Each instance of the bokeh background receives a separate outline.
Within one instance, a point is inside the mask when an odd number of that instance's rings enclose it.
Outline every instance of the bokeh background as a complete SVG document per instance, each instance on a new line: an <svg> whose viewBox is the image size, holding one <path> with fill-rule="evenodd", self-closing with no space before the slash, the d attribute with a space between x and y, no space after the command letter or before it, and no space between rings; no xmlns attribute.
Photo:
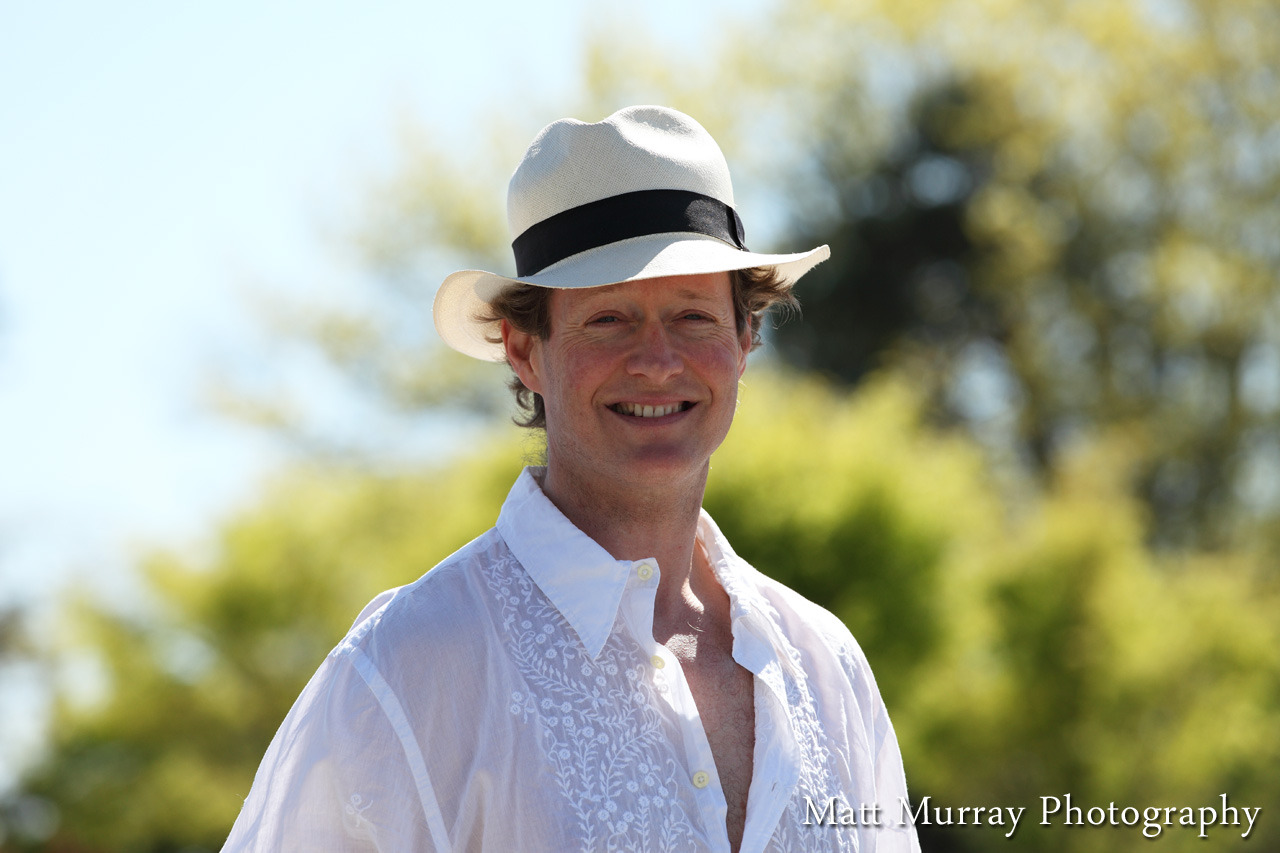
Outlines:
<svg viewBox="0 0 1280 853"><path fill-rule="evenodd" d="M870 0L609 4L247 3L4 2L0 14L0 851L204 851L220 847L268 741L303 684L369 597L414 578L488 526L533 442L510 424L503 370L442 351L428 320L433 288L458 267L510 270L503 205L507 175L538 128L563 115L596 121L627 103L663 102L698 117L727 150L750 246L771 251L829 242L834 255L802 284L803 314L778 325L752 362L736 427L714 460L706 504L742 555L843 617L866 650L895 721L913 794L937 805L1028 806L1015 837L996 827L927 828L926 851L1083 850L1276 848L1280 840L1280 9L1271 0ZM1039 797L1070 794L1080 806L1263 806L1255 830L1170 827L1149 843L1140 828L1037 827Z"/></svg>

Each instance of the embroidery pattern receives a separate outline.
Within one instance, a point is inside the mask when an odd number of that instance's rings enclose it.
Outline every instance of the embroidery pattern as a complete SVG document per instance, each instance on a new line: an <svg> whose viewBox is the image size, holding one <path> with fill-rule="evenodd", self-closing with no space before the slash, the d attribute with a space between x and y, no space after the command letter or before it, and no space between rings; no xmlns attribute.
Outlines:
<svg viewBox="0 0 1280 853"><path fill-rule="evenodd" d="M509 639L508 649L528 691L513 690L509 710L518 721L538 724L542 749L554 772L554 782L567 805L566 818L575 822L582 849L628 851L693 849L696 838L678 788L680 771L655 704L660 701L645 675L647 661L640 648L614 632L595 661L588 656L568 624L514 558L508 556L485 573L486 581L502 606L502 623Z"/></svg>
<svg viewBox="0 0 1280 853"><path fill-rule="evenodd" d="M372 801L365 802L360 794L352 794L349 801L345 808L347 814L355 818L354 825L357 828L364 826L370 834L376 834L377 830L376 826L363 817L363 812L372 806Z"/></svg>
<svg viewBox="0 0 1280 853"><path fill-rule="evenodd" d="M847 767L848 756L834 754L827 744L844 740L824 731L819 720L816 696L806 677L799 685L792 676L784 671L782 675L789 714L801 760L798 784L775 831L773 841L783 851L858 851L856 832L843 828L805 826L806 795L817 798L853 794L844 789L838 769L843 762ZM801 658L797 650L788 645L778 653L790 656L795 672L804 672ZM769 618L778 621L778 615L769 608ZM847 801L856 801L846 796Z"/></svg>

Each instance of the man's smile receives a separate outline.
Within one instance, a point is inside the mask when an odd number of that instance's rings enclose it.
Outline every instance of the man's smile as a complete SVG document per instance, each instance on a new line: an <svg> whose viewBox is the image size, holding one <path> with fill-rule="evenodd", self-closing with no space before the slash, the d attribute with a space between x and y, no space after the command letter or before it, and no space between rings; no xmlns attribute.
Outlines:
<svg viewBox="0 0 1280 853"><path fill-rule="evenodd" d="M693 407L694 403L687 401L683 401L666 405L651 405L629 402L622 402L610 405L610 409L620 414L633 417L648 418L658 418L684 411Z"/></svg>

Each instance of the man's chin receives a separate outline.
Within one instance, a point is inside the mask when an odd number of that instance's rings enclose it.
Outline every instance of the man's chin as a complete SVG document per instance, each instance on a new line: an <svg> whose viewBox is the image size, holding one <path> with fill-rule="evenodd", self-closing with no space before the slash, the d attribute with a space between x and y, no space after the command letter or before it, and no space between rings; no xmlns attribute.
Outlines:
<svg viewBox="0 0 1280 853"><path fill-rule="evenodd" d="M658 444L637 449L618 462L617 470L625 475L626 479L636 485L670 486L693 479L705 474L709 466L708 454L691 452L687 447Z"/></svg>

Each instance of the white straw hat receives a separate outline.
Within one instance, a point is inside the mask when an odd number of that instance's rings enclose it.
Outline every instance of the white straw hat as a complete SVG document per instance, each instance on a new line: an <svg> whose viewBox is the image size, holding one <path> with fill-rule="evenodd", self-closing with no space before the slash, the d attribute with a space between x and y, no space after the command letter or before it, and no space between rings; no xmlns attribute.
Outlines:
<svg viewBox="0 0 1280 853"><path fill-rule="evenodd" d="M831 253L825 244L808 252L781 255L752 253L745 248L726 161L711 135L692 118L666 107L634 105L593 124L567 118L548 125L534 139L508 185L508 217L517 267L515 278L477 270L456 271L443 282L434 301L434 321L440 336L452 349L481 360L502 361L505 357L496 322L482 322L492 299L516 283L558 288L593 287L634 280L772 266L789 286Z"/></svg>

